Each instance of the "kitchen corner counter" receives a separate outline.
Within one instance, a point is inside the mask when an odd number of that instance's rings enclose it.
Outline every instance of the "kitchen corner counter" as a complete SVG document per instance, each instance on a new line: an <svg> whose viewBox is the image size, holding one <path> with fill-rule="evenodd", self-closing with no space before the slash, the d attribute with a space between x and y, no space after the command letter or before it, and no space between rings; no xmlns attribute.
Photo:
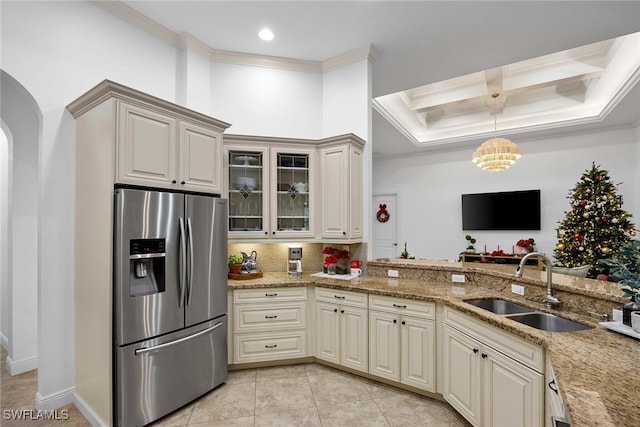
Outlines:
<svg viewBox="0 0 640 427"><path fill-rule="evenodd" d="M361 277L350 280L343 280L313 277L307 274L291 280L286 273L265 273L262 278L241 281L229 280L229 289L242 289L296 286L319 286L435 302L447 305L545 348L551 360L573 426L615 426L632 424L640 420L638 378L640 370L640 342L632 338L598 327L596 319L565 311L553 311L568 318L592 325L594 329L575 332L547 332L532 328L468 304L462 300L470 298L499 297L523 303L537 310L544 311L542 305L474 283L453 283L440 280L375 277ZM491 269L469 268L466 263L431 263L420 268L471 274L485 274L489 276L499 276L508 274L503 266L495 266ZM590 290L588 282L581 292L602 294L602 290ZM532 271L527 274L539 275L540 271ZM396 263L383 263L384 266L392 266ZM529 280L540 280L531 276Z"/></svg>

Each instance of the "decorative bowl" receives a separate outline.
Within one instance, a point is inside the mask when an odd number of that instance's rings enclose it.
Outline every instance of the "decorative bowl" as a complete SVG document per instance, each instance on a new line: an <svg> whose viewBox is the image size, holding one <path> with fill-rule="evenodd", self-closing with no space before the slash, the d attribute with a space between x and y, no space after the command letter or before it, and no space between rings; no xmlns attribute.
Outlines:
<svg viewBox="0 0 640 427"><path fill-rule="evenodd" d="M590 265L584 265L586 266L574 267L575 268L558 267L554 266L552 270L555 273L562 274L584 278L586 277L588 273L592 266Z"/></svg>

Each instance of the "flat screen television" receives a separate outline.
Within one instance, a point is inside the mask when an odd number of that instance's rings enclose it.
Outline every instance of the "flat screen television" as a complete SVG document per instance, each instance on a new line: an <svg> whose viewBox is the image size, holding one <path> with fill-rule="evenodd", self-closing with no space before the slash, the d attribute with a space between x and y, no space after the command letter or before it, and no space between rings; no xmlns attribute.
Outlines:
<svg viewBox="0 0 640 427"><path fill-rule="evenodd" d="M463 230L540 230L541 226L540 203L540 190L527 190L523 191L517 191L490 193L462 194L462 222Z"/></svg>

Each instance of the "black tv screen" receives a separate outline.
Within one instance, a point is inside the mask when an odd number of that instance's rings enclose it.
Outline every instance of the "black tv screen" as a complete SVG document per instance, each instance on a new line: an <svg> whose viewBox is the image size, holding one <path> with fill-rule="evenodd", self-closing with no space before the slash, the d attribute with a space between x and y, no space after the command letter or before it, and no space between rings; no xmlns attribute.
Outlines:
<svg viewBox="0 0 640 427"><path fill-rule="evenodd" d="M470 194L462 194L462 220L463 230L540 230L541 225L540 214L540 190Z"/></svg>

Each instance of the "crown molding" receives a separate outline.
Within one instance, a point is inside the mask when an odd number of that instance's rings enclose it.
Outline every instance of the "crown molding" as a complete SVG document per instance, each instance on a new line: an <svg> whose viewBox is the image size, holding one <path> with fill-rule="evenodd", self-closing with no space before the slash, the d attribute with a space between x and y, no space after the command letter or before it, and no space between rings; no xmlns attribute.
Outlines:
<svg viewBox="0 0 640 427"><path fill-rule="evenodd" d="M132 25L165 42L176 48L180 47L180 41L178 35L155 21L149 18L119 1L99 0L89 2Z"/></svg>
<svg viewBox="0 0 640 427"><path fill-rule="evenodd" d="M360 61L365 59L370 60L375 60L379 57L377 52L371 43L367 45L342 54L329 59L322 62L322 71L326 73Z"/></svg>
<svg viewBox="0 0 640 427"><path fill-rule="evenodd" d="M320 73L331 71L346 66L364 59L374 60L378 58L378 54L371 44L337 56L322 62L316 61L300 60L273 56L252 54L213 49L192 35L185 32L177 34L132 8L119 1L98 0L89 2L111 14L161 40L178 49L189 49L215 62L280 69L299 72Z"/></svg>

